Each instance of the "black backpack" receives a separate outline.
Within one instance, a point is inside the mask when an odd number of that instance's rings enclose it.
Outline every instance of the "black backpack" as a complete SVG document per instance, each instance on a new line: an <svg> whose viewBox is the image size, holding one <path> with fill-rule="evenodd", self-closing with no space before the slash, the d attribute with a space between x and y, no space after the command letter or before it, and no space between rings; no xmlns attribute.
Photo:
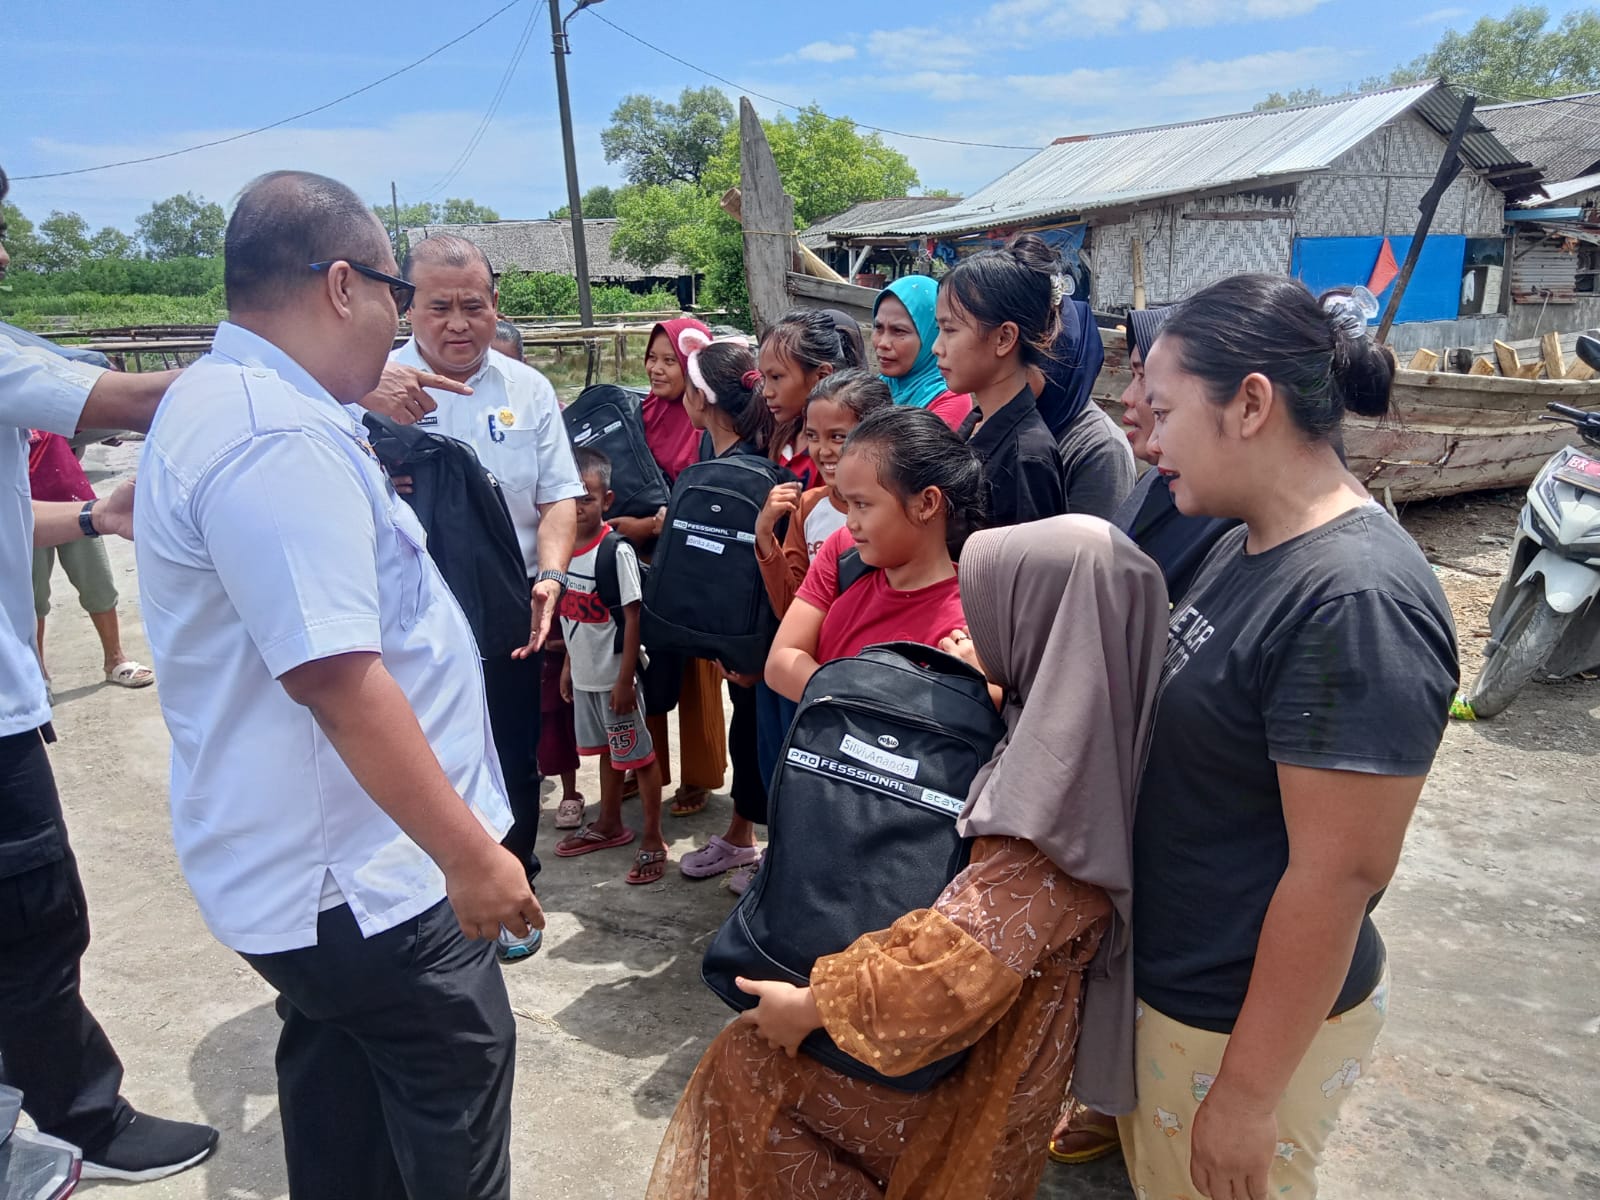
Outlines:
<svg viewBox="0 0 1600 1200"><path fill-rule="evenodd" d="M388 473L412 477L412 493L405 496L427 534L427 549L467 619L483 658L501 658L529 642L531 615L530 587L517 534L497 478L482 465L471 445L415 425L401 425L388 418L368 413L363 418L374 451Z"/></svg>
<svg viewBox="0 0 1600 1200"><path fill-rule="evenodd" d="M909 912L930 906L968 861L969 847L954 827L974 777L1006 731L981 675L957 658L916 643L892 643L867 647L858 656L823 663L808 682L773 776L768 803L769 845L751 886L717 932L702 961L702 979L728 1005L742 1012L756 1001L734 985L736 975L806 986L816 959L842 951L863 934L886 928ZM966 1054L957 1053L906 1075L887 1077L840 1050L821 1029L804 1039L802 1051L843 1074L903 1091L923 1091L956 1069Z"/></svg>
<svg viewBox="0 0 1600 1200"><path fill-rule="evenodd" d="M774 485L795 479L789 471L756 454L737 454L688 465L679 475L672 490L665 521L643 589L643 641L652 648L720 662L731 672L749 674L762 670L777 624L755 556L755 521Z"/></svg>
<svg viewBox="0 0 1600 1200"><path fill-rule="evenodd" d="M612 384L599 384L586 389L562 413L574 449L589 447L604 453L611 463L611 488L615 496L607 516L652 517L668 502L669 490L665 477L651 453L645 437L640 393Z"/></svg>

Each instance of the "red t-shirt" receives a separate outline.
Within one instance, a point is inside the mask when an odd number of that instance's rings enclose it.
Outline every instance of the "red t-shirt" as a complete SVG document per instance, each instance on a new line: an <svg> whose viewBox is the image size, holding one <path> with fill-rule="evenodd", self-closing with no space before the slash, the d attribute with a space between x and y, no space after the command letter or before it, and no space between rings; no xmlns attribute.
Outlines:
<svg viewBox="0 0 1600 1200"><path fill-rule="evenodd" d="M97 498L80 463L73 453L68 439L56 433L35 430L30 432L29 474L31 498L43 501L89 501Z"/></svg>
<svg viewBox="0 0 1600 1200"><path fill-rule="evenodd" d="M815 659L820 663L855 655L867 645L901 640L934 646L955 629L965 626L957 577L909 592L891 587L883 570L871 572L840 595L837 591L839 555L854 544L848 529L839 529L824 542L813 561L795 597L824 612Z"/></svg>
<svg viewBox="0 0 1600 1200"><path fill-rule="evenodd" d="M782 451L775 457L779 465L785 467L801 482L803 490L809 490L819 483L819 472L807 448L801 443L799 450L786 458ZM796 450L792 444L783 450Z"/></svg>
<svg viewBox="0 0 1600 1200"><path fill-rule="evenodd" d="M942 418L953 430L958 429L972 410L973 402L971 394L958 394L946 391L927 404L927 410Z"/></svg>

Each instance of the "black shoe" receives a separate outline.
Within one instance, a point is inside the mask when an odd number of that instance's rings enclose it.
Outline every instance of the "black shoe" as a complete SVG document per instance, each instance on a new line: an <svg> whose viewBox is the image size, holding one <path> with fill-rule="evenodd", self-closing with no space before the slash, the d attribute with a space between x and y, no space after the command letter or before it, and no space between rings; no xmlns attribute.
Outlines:
<svg viewBox="0 0 1600 1200"><path fill-rule="evenodd" d="M133 1120L120 1130L103 1149L94 1154L84 1153L82 1179L110 1179L134 1182L146 1182L171 1176L198 1164L210 1156L218 1144L219 1132L211 1126L170 1120L136 1113Z"/></svg>

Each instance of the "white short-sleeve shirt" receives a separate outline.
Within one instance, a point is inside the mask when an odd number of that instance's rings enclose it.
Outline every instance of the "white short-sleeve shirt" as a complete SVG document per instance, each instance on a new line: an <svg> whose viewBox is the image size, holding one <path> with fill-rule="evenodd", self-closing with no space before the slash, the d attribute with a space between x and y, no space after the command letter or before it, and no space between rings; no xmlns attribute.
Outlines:
<svg viewBox="0 0 1600 1200"><path fill-rule="evenodd" d="M164 397L142 453L135 517L136 551L145 624L159 678L161 706L172 738L171 809L179 861L211 931L235 951L261 954L312 946L325 879L331 876L367 937L425 911L444 896L443 876L433 862L362 790L308 710L291 700L277 677L306 662L350 652L375 651L405 694L444 772L486 829L498 839L511 821L489 727L478 656L469 626L425 549L425 535L409 507L396 496L355 419L288 355L256 335L226 322L218 330L211 353L185 372Z"/></svg>
<svg viewBox="0 0 1600 1200"><path fill-rule="evenodd" d="M466 383L474 390L471 396L429 389L439 408L417 423L472 446L483 466L497 476L518 536L529 578L538 573L539 505L582 496L583 490L554 388L540 372L491 349L479 370ZM391 354L391 361L426 371L435 370L423 358L414 337Z"/></svg>
<svg viewBox="0 0 1600 1200"><path fill-rule="evenodd" d="M0 737L26 732L44 725L51 717L44 680L34 650L36 624L31 585L33 522L28 472L28 429L39 429L70 436L75 432L90 390L105 370L67 359L45 348L19 343L0 333Z"/></svg>

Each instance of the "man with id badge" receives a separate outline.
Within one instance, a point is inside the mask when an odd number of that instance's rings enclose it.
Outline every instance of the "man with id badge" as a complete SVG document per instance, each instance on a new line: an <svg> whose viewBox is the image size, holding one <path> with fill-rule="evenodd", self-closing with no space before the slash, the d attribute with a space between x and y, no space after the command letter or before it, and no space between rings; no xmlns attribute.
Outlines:
<svg viewBox="0 0 1600 1200"><path fill-rule="evenodd" d="M416 290L409 314L414 336L390 356L392 363L439 375L471 389L470 396L430 389L438 408L417 423L472 447L482 465L498 480L518 537L530 586L532 625L529 643L511 656L484 658L483 671L494 738L514 822L503 844L522 861L531 883L542 869L534 847L540 808L536 751L540 739L542 651L564 588L575 539L578 497L585 495L553 387L538 371L491 348L498 328L497 295L492 267L480 247L456 234L435 234L412 243L401 272ZM540 945L537 930L530 941L503 944L503 961L529 957ZM411 481L397 476L394 485L404 493Z"/></svg>
<svg viewBox="0 0 1600 1200"><path fill-rule="evenodd" d="M144 614L173 745L171 803L178 858L209 928L280 993L279 1096L291 1196L303 1200L425 1196L442 1200L505 1200L510 1194L508 1137L516 1029L491 945L503 926L522 936L544 919L519 863L497 844L510 823L470 627L425 550L420 524L383 475L359 422L345 407L377 388L411 286L399 278L386 234L360 198L339 182L306 172L271 172L245 187L230 219L223 246L229 321L219 326L212 349L166 393L143 450L134 526Z"/></svg>

